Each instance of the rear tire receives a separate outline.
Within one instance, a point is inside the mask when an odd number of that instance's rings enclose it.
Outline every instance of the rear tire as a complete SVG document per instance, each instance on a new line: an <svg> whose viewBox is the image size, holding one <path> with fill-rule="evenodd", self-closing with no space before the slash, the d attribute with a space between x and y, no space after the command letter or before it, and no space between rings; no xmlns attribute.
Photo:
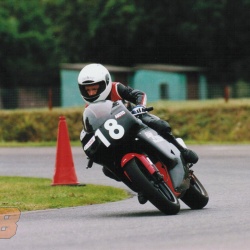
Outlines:
<svg viewBox="0 0 250 250"><path fill-rule="evenodd" d="M191 176L190 184L190 188L189 188L181 199L184 203L192 209L201 209L207 205L209 198L207 191L205 189L201 183L193 173Z"/></svg>
<svg viewBox="0 0 250 250"><path fill-rule="evenodd" d="M180 205L178 200L175 196L171 190L163 180L157 183L154 181L152 176L145 170L144 166L140 166L140 162L137 163L135 159L133 159L127 163L124 168L130 179L138 192L140 192L158 209L165 214L169 215L173 215L178 213L180 209Z"/></svg>

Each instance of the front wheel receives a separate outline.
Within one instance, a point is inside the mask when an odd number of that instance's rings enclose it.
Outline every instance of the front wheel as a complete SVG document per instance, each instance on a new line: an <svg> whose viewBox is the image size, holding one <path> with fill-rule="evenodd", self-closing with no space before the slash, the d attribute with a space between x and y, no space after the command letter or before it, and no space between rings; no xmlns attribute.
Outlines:
<svg viewBox="0 0 250 250"><path fill-rule="evenodd" d="M201 183L193 173L191 174L190 187L181 199L184 203L192 209L201 209L207 205L209 198L207 191L205 189Z"/></svg>
<svg viewBox="0 0 250 250"><path fill-rule="evenodd" d="M156 182L152 176L146 171L144 166L139 162L135 162L137 160L133 159L125 165L124 169L126 173L129 177L138 192L140 192L156 207L165 214L169 215L173 215L178 213L180 209L180 205L178 200L175 196L171 190L164 181L160 181Z"/></svg>

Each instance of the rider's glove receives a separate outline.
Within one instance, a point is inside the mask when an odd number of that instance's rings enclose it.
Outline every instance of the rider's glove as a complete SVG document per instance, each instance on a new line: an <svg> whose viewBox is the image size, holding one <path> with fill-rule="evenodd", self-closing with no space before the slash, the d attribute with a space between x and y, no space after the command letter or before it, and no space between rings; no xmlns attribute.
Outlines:
<svg viewBox="0 0 250 250"><path fill-rule="evenodd" d="M140 114L145 113L145 107L140 105L138 105L132 109L132 114Z"/></svg>

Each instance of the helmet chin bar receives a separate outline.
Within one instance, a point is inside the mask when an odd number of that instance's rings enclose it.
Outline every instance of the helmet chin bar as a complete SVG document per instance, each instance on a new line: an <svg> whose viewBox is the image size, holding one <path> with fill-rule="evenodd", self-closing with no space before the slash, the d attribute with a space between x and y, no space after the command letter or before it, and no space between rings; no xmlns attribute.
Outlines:
<svg viewBox="0 0 250 250"><path fill-rule="evenodd" d="M91 103L98 99L100 95L97 96L93 97L86 98L88 97L83 98L88 102Z"/></svg>

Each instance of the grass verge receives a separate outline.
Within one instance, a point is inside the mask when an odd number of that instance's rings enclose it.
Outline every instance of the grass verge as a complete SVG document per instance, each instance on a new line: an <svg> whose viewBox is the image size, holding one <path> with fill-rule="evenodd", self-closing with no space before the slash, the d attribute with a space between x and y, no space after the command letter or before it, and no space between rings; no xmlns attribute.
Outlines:
<svg viewBox="0 0 250 250"><path fill-rule="evenodd" d="M130 197L130 194L125 190L108 186L96 185L89 184L84 186L51 186L51 179L22 177L0 177L1 188L0 197L0 207L17 207L21 212L26 211L49 209L80 206L112 202L122 200Z"/></svg>

